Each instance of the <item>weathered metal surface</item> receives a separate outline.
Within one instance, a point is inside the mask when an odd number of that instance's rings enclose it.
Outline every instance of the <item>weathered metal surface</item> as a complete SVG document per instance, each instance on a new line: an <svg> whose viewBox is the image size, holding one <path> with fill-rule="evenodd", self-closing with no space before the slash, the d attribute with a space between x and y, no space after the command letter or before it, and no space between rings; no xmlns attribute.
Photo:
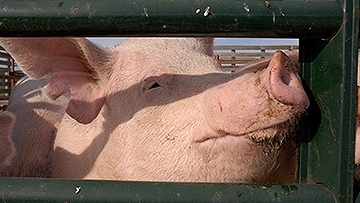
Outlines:
<svg viewBox="0 0 360 203"><path fill-rule="evenodd" d="M216 36L257 37L284 37L307 38L322 38L327 39L336 34L341 25L343 17L343 9L337 0L284 1L272 0L273 1L255 0L241 1L225 0L221 1L213 0L196 1L188 0L177 0L173 1L163 0L150 1L146 0L125 0L121 1L103 0L34 0L30 1L18 0L1 0L0 5L0 36L78 36L82 35L91 36L165 36L169 35L184 36L200 36L209 35Z"/></svg>
<svg viewBox="0 0 360 203"><path fill-rule="evenodd" d="M299 175L300 182L313 183L321 182L327 185L334 193L339 202L353 202L353 190L354 178L353 174L354 160L355 119L357 98L357 89L356 84L357 78L358 42L358 18L356 13L358 9L358 1L344 1L343 3L346 14L342 28L338 33L329 43L319 40L312 40L300 39L300 59L302 67L303 78L311 91L309 94L312 98L312 102L306 122L300 131L303 132L301 137L302 143L300 148Z"/></svg>
<svg viewBox="0 0 360 203"><path fill-rule="evenodd" d="M258 0L246 1L214 1L193 1L185 0L171 1L159 0L155 1L139 0L125 1L96 0L73 0L61 1L39 0L26 1L14 0L1 0L0 5L0 36L182 36L291 37L300 39L300 59L305 86L309 86L309 94L312 98L312 106L306 119L299 130L301 145L299 152L299 182L308 183L320 182L327 186L316 184L302 184L265 186L261 185L138 183L99 181L80 181L29 179L16 179L1 178L0 183L0 195L2 202L49 202L84 201L103 202L112 201L137 202L156 201L183 202L187 201L256 202L286 201L295 202L353 202L353 170L355 122L357 57L358 41L358 18L356 14L360 8L357 0L269 1Z"/></svg>
<svg viewBox="0 0 360 203"><path fill-rule="evenodd" d="M293 203L314 202L336 202L330 190L322 185L315 184L311 185L305 184L273 185L251 185L231 184L173 183L157 183L102 181L87 181L65 180L41 179L21 179L3 178L0 182L0 202L48 202L94 202L98 203L103 202L189 202L267 202L289 202Z"/></svg>

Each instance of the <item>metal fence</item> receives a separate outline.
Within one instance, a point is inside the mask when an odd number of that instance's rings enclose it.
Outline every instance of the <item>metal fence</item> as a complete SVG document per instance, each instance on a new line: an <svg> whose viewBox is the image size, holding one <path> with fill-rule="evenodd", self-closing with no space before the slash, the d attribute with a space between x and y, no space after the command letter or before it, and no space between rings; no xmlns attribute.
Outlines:
<svg viewBox="0 0 360 203"><path fill-rule="evenodd" d="M271 57L277 50L288 51L298 51L300 47L293 45L274 45L272 46L214 46L214 53L221 66L222 70L235 70L239 68L243 67L250 62L251 62L267 57Z"/></svg>
<svg viewBox="0 0 360 203"><path fill-rule="evenodd" d="M6 109L6 108L11 91L15 84L17 80L24 76L23 72L20 70L15 70L15 62L13 58L1 47L0 48L0 110L2 110Z"/></svg>
<svg viewBox="0 0 360 203"><path fill-rule="evenodd" d="M298 38L300 58L301 74L311 100L308 116L300 123L301 136L299 140L297 182L291 185L260 185L202 184L131 183L123 182L6 178L0 179L0 195L3 201L10 202L28 201L33 202L73 202L77 201L88 202L168 202L210 202L248 202L252 201L265 202L354 202L358 191L353 179L356 96L356 84L358 48L358 18L359 4L357 0L261 1L232 1L228 0L218 1L213 0L205 1L149 1L145 0L131 1L113 1L65 0L61 1L41 0L25 1L15 0L13 1L0 1L0 36L188 36L243 37L267 37ZM81 188L81 192L77 194L75 188Z"/></svg>

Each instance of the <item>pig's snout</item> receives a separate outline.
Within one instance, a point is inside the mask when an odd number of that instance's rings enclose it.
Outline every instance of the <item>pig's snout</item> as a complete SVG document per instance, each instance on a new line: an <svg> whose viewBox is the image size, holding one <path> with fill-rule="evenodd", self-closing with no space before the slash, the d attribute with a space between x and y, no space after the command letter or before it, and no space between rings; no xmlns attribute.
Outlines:
<svg viewBox="0 0 360 203"><path fill-rule="evenodd" d="M287 55L280 51L277 51L274 55L269 64L268 68L263 72L262 82L271 97L276 100L286 105L297 106L298 108L305 109L309 106L309 101L307 96L304 90L300 79L297 73L298 72L297 67L291 59Z"/></svg>

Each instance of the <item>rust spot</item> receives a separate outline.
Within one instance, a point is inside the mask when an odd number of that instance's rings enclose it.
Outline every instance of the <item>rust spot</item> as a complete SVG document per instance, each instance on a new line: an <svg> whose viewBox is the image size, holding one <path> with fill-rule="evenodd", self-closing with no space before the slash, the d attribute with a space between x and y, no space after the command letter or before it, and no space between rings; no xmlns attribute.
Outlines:
<svg viewBox="0 0 360 203"><path fill-rule="evenodd" d="M214 195L213 200L213 202L218 202L220 198L221 194L221 191L217 191Z"/></svg>
<svg viewBox="0 0 360 203"><path fill-rule="evenodd" d="M77 7L72 7L69 12L69 13L73 15L79 12L80 9Z"/></svg>
<svg viewBox="0 0 360 203"><path fill-rule="evenodd" d="M321 165L320 158L320 154L317 143L314 141L314 149L317 156L317 167L320 167Z"/></svg>

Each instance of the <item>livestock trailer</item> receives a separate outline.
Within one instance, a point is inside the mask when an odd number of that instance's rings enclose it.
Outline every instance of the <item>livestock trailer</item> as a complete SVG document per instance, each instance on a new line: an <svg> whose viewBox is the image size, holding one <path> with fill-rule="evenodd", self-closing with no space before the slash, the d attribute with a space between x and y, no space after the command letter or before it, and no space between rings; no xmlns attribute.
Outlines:
<svg viewBox="0 0 360 203"><path fill-rule="evenodd" d="M0 5L0 37L19 36L33 37L56 36L176 36L250 37L299 38L301 75L312 104L300 125L296 183L272 185L184 183L125 182L115 181L93 181L16 178L0 178L0 197L2 202L281 202L355 202L359 191L359 184L354 181L353 167L354 161L355 116L357 92L356 88L357 70L359 15L359 2L355 0L226 0L219 1L211 0L160 0L156 1L142 0L121 1L101 0L1 0Z"/></svg>

